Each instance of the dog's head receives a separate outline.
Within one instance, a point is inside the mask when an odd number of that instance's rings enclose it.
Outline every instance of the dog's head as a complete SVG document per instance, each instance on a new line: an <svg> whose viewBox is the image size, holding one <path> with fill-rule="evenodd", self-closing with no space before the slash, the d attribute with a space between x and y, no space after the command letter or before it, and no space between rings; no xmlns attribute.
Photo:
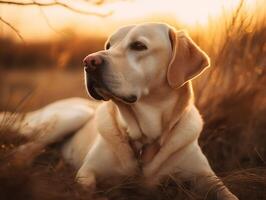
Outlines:
<svg viewBox="0 0 266 200"><path fill-rule="evenodd" d="M177 31L172 27L165 24L147 23L149 24L134 25L121 28L110 37L107 41L104 50L88 55L84 60L86 86L89 94L94 98L98 100L104 100L115 99L127 103L133 103L164 85L174 89L180 87L185 83L203 71L209 64L208 56L195 44L185 32L181 31Z"/></svg>

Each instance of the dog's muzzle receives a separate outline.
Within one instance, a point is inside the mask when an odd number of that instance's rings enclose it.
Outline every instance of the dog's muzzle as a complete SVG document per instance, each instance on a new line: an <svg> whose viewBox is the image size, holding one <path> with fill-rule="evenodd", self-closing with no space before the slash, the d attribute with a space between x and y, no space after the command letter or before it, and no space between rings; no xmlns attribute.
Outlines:
<svg viewBox="0 0 266 200"><path fill-rule="evenodd" d="M113 93L111 89L111 88L108 87L103 79L103 73L106 67L107 63L106 59L102 56L96 53L87 56L83 61L85 74L87 90L91 97L92 97L97 100L103 100L108 101L112 96L115 100L116 99L120 100L126 103L133 103L137 101L137 96L135 95L130 95L126 97L122 97Z"/></svg>

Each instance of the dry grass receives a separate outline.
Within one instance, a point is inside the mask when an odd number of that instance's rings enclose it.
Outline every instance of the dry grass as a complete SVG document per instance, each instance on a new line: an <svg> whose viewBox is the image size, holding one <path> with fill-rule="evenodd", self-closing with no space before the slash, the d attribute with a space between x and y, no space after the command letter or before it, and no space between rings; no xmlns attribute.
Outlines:
<svg viewBox="0 0 266 200"><path fill-rule="evenodd" d="M250 18L237 10L225 24L223 20L219 21L224 27L219 26L219 30L211 36L200 30L192 33L193 37L211 57L212 67L194 82L196 97L196 102L205 121L205 126L200 138L200 145L207 156L213 168L231 190L241 199L256 199L261 200L266 199L266 77L266 24L264 18ZM128 199L202 199L190 190L189 185L170 179L153 191L143 189L137 177L125 178L119 186L101 182L95 195L79 187L74 181L74 171L62 161L58 149L59 143L48 148L29 165L15 165L13 150L24 141L15 134L1 129L0 136L0 199L96 199L106 197L119 200ZM84 96L84 90L79 89L82 85L81 72L51 71L46 76L34 74L37 81L42 76L41 86L38 91L45 91L44 93L36 94L34 98L26 102L25 110L29 110L40 106L59 98L77 95ZM54 44L38 44L26 48L24 53L15 50L21 48L11 41L5 40L11 50L5 49L0 58L0 64L7 66L15 66L23 64L29 67L39 64L54 66L58 60L56 55L49 57L49 50ZM18 73L13 79L2 76L1 99L8 99L9 93L4 88L18 80L24 83L28 73L24 76ZM80 49L81 51L69 53L70 58L68 62L64 61L64 66L79 65L80 59L89 52L96 50L101 47L95 45L93 50ZM1 109L16 109L15 102L24 95L20 93L10 98L10 104L1 104ZM33 63L28 63L32 55L25 57L26 52L35 52L36 48L40 48L38 54L42 55L47 47L43 60L38 60L38 55ZM63 76L62 73L75 73L74 81L69 81L71 76ZM33 81L24 86L28 88L39 82ZM82 43L76 44L75 49L83 48ZM56 89L46 89L51 85L57 85ZM210 29L216 29L215 24L211 24ZM21 90L14 85L14 92ZM55 74L52 80L48 78L51 74ZM66 46L61 47L68 51ZM16 54L7 54L14 51ZM20 56L25 62L20 60ZM63 92L59 89L63 87Z"/></svg>

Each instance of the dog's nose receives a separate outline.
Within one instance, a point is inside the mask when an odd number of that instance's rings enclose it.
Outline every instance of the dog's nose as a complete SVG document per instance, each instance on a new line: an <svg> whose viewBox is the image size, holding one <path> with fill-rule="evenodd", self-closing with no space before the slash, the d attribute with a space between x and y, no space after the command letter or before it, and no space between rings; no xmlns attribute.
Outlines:
<svg viewBox="0 0 266 200"><path fill-rule="evenodd" d="M86 72L90 72L94 71L99 67L102 65L103 65L104 61L102 57L99 55L89 54L91 55L86 56L83 61L84 67Z"/></svg>

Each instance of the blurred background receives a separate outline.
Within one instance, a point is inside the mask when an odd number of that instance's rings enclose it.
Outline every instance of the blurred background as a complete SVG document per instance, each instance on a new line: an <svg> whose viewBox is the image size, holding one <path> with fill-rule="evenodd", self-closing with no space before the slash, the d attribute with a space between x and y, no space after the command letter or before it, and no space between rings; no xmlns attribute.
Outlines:
<svg viewBox="0 0 266 200"><path fill-rule="evenodd" d="M0 111L8 110L15 111L29 111L45 105L55 100L74 96L87 97L84 86L82 60L88 54L103 49L104 42L109 35L120 26L144 22L165 22L179 29L185 29L193 39L211 58L211 67L193 82L196 98L196 103L205 121L205 126L200 139L200 144L214 169L241 199L266 199L266 172L265 168L266 160L266 14L266 0L260 0L125 0L42 0L36 1L0 0Z"/></svg>

